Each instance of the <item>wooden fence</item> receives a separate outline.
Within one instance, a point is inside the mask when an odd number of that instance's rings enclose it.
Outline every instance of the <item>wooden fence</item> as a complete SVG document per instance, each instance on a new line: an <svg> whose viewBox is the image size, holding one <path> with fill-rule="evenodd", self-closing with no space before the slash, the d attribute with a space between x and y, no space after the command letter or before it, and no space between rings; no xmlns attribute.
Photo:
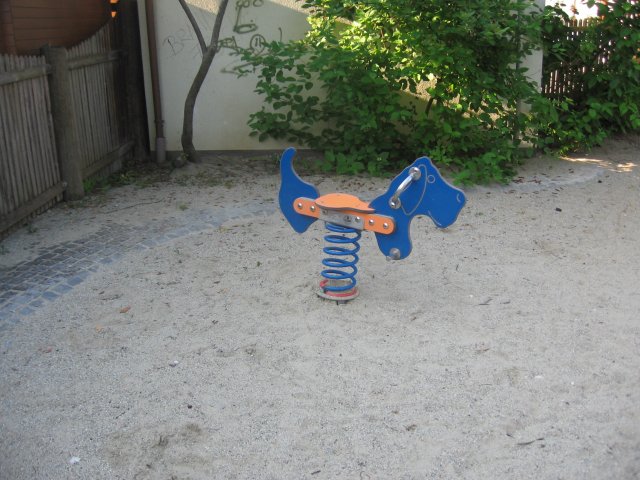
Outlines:
<svg viewBox="0 0 640 480"><path fill-rule="evenodd" d="M68 50L60 47L43 47L43 56L32 57L0 55L0 236L25 218L46 208L63 199L78 199L84 195L83 181L93 176L111 172L132 149L135 143L128 137L127 91L121 52L115 48L114 23L110 22L92 37L79 45Z"/></svg>
<svg viewBox="0 0 640 480"><path fill-rule="evenodd" d="M122 101L125 95L118 95L118 86L122 90L124 86L118 60L121 55L115 48L113 26L112 22L91 38L68 51L68 64L70 71L70 80L79 154L83 177L87 178L117 162L131 149L134 143L126 138L126 108Z"/></svg>
<svg viewBox="0 0 640 480"><path fill-rule="evenodd" d="M612 46L601 42L598 49L599 55L587 65L583 63L574 55L570 55L567 61L559 62L547 57L544 60L542 93L549 98L556 99L567 98L575 98L581 95L586 89L584 79L586 74L603 65L607 64ZM587 27L599 21L599 18L574 19L567 22L567 36L561 40L567 40L578 48Z"/></svg>
<svg viewBox="0 0 640 480"><path fill-rule="evenodd" d="M21 219L60 200L64 189L59 167L52 119L50 109L50 101L47 75L50 70L43 57L27 56L19 57L0 54L0 232L4 231Z"/></svg>

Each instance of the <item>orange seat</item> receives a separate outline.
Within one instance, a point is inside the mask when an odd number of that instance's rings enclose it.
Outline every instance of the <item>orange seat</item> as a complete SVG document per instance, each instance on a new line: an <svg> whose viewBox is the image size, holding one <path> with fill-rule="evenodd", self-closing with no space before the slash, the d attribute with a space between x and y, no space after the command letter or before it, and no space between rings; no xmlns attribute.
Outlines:
<svg viewBox="0 0 640 480"><path fill-rule="evenodd" d="M370 207L369 204L361 200L357 197L353 195L341 193L331 193L318 197L315 201L318 206L327 210L342 211L346 211L348 210L363 213L372 213L376 211Z"/></svg>

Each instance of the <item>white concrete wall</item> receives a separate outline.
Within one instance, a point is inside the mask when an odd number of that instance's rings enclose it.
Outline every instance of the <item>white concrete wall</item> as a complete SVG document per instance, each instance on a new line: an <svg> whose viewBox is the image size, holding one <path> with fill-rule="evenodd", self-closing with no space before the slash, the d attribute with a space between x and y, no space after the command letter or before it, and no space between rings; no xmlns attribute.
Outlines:
<svg viewBox="0 0 640 480"><path fill-rule="evenodd" d="M524 58L520 66L527 68L527 77L538 86L539 90L541 86L543 62L543 53L541 49L533 52ZM538 9L543 9L545 5L545 0L533 0L532 2Z"/></svg>
<svg viewBox="0 0 640 480"><path fill-rule="evenodd" d="M257 79L253 74L239 78L232 71L243 66L238 56L232 56L230 48L223 48L216 56L196 103L194 122L194 144L197 150L249 150L280 149L290 145L285 141L280 142L270 139L262 143L249 135L251 129L246 125L250 114L261 109L262 98L253 92ZM201 52L192 28L177 0L154 0L161 98L167 151L180 151L184 103L188 90L200 64ZM236 42L239 46L259 48L262 41L299 39L303 37L308 28L305 14L296 0L230 0L223 24L221 38ZM147 104L151 149L155 149L155 129L144 0L138 0ZM208 44L217 11L218 0L187 0ZM528 76L540 85L542 66L542 52L535 52L522 63L529 69ZM542 8L545 0L532 0Z"/></svg>
<svg viewBox="0 0 640 480"><path fill-rule="evenodd" d="M279 149L288 145L271 140L260 142L254 137L249 137L250 129L247 125L249 114L259 110L262 103L261 98L253 92L257 79L253 74L238 79L233 70L243 66L238 56L232 56L230 48L223 48L216 56L196 102L194 121L194 145L199 150L230 150ZM154 8L157 38L160 88L167 151L180 151L184 103L187 93L201 61L201 52L192 28L177 0L154 0ZM299 39L303 37L308 28L305 15L295 0L230 0L224 19L221 38L245 48L251 47L259 48L263 41ZM144 0L138 0L145 79L151 148L155 148L155 130ZM208 44L209 43L219 0L187 0Z"/></svg>

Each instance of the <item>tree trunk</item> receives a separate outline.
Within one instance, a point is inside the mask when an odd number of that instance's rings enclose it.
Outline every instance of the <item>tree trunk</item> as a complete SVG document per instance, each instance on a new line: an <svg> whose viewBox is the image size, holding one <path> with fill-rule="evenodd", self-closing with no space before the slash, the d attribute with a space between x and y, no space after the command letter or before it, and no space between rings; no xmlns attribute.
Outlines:
<svg viewBox="0 0 640 480"><path fill-rule="evenodd" d="M201 64L189 90L188 94L186 98L184 108L183 129L181 139L183 150L186 155L188 160L194 162L199 163L200 159L199 155L193 144L193 120L195 104L197 97L211 65L216 52L215 46L209 46L205 51Z"/></svg>
<svg viewBox="0 0 640 480"><path fill-rule="evenodd" d="M183 150L186 155L188 160L194 162L200 162L200 158L198 153L193 144L193 120L195 103L200 90L213 61L218 50L220 32L222 23L227 6L229 0L221 0L210 43L203 52L202 61L190 88L187 96L185 100L183 124L183 129L181 140ZM181 2L186 13L189 18L190 14L185 2ZM199 30L196 24L192 22L194 29Z"/></svg>

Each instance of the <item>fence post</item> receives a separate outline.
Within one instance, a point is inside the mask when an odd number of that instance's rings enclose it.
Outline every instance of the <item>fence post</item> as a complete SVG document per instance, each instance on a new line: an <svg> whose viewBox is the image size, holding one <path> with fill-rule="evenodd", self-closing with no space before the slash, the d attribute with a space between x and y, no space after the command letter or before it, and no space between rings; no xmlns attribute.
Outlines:
<svg viewBox="0 0 640 480"><path fill-rule="evenodd" d="M66 184L64 195L64 200L75 200L83 198L84 192L81 161L79 154L75 116L73 109L71 85L68 64L68 55L66 49L61 47L54 47L47 45L42 50L47 62L51 68L51 73L49 77L51 105L54 129L62 179Z"/></svg>

